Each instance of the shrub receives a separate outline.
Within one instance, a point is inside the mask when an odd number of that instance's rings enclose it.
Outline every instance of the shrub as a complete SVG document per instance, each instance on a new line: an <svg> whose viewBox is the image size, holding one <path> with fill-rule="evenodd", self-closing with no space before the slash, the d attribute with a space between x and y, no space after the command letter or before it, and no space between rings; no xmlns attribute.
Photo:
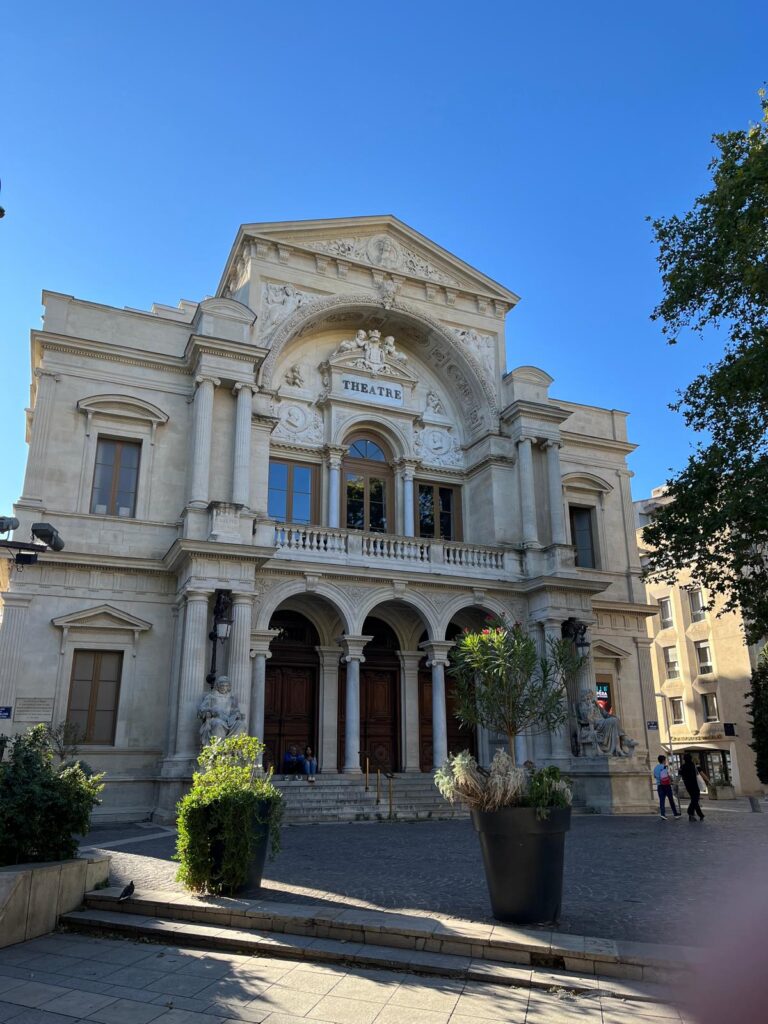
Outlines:
<svg viewBox="0 0 768 1024"><path fill-rule="evenodd" d="M0 865L68 859L76 855L78 845L75 836L89 831L92 808L100 802L99 795L103 789L103 774L88 776L78 763L55 768L54 753L45 725L38 725L2 744L9 754L0 764Z"/></svg>
<svg viewBox="0 0 768 1024"><path fill-rule="evenodd" d="M265 774L258 765L265 745L255 737L235 736L222 740L214 738L201 752L198 762L202 770L194 774L191 791L178 803L178 838L175 859L181 863L176 879L193 891L216 895L233 893L244 884L258 841L257 826L269 825L270 857L276 856L280 848L280 828L283 812L282 794L271 782L271 771Z"/></svg>
<svg viewBox="0 0 768 1024"><path fill-rule="evenodd" d="M531 762L518 767L508 753L498 749L488 770L481 768L467 750L449 758L435 774L435 782L442 796L452 803L462 802L472 809L489 812L508 807L534 807L541 816L545 816L552 807L569 807L573 798L567 781L556 766L549 766L537 770Z"/></svg>

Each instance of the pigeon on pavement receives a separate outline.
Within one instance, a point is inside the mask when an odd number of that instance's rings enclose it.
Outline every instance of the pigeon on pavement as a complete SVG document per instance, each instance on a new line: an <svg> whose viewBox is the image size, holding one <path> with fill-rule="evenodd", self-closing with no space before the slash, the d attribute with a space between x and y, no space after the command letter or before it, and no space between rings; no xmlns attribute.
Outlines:
<svg viewBox="0 0 768 1024"><path fill-rule="evenodd" d="M127 900L132 896L135 890L134 882L130 881L129 883L123 890L118 898L118 902Z"/></svg>

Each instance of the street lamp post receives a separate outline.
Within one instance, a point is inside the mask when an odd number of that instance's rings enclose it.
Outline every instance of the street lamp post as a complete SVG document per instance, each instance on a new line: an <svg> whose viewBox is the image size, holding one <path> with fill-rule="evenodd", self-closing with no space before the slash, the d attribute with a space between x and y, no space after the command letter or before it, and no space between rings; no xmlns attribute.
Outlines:
<svg viewBox="0 0 768 1024"><path fill-rule="evenodd" d="M209 636L212 646L210 671L206 677L206 681L213 689L217 676L216 668L217 652L217 642L223 643L229 638L233 624L232 613L232 599L229 591L217 590L213 613L213 626Z"/></svg>

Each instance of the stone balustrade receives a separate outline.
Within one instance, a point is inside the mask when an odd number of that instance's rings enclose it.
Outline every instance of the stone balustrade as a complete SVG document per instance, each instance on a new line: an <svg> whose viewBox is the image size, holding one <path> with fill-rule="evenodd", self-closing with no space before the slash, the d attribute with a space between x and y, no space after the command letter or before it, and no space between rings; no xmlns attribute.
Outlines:
<svg viewBox="0 0 768 1024"><path fill-rule="evenodd" d="M377 563L391 567L399 566L439 574L454 574L458 572L466 575L497 578L501 576L522 576L522 563L519 553L500 548L460 542L449 542L428 538L408 537L293 524L276 524L274 528L274 542L277 558L297 558L345 564Z"/></svg>

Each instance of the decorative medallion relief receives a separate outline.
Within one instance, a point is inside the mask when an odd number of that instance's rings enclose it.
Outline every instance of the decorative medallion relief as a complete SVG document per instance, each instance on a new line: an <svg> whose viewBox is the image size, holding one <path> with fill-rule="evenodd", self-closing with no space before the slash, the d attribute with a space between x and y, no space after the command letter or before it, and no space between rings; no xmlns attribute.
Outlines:
<svg viewBox="0 0 768 1024"><path fill-rule="evenodd" d="M323 440L323 424L322 417L313 409L294 402L280 404L279 411L279 421L272 433L272 438L299 444L321 444Z"/></svg>
<svg viewBox="0 0 768 1024"><path fill-rule="evenodd" d="M476 360L492 380L495 375L495 340L493 336L480 333L473 329L466 329L451 327L451 330L468 353L472 357Z"/></svg>
<svg viewBox="0 0 768 1024"><path fill-rule="evenodd" d="M357 331L354 338L342 341L332 354L331 359L340 356L354 357L346 361L347 366L366 370L372 373L389 375L393 373L392 362L404 366L407 361L407 356L396 348L394 336L381 337L381 332L377 330L366 331L361 329Z"/></svg>
<svg viewBox="0 0 768 1024"><path fill-rule="evenodd" d="M261 308L261 314L259 318L259 333L262 338L267 336L284 320L304 305L322 297L319 293L312 293L300 290L290 283L280 284L264 283L262 287Z"/></svg>
<svg viewBox="0 0 768 1024"><path fill-rule="evenodd" d="M356 237L306 243L308 248L340 258L354 260L392 271L399 271L407 275L443 284L458 284L456 280L410 249L400 244L387 235L380 234L366 238Z"/></svg>
<svg viewBox="0 0 768 1024"><path fill-rule="evenodd" d="M451 468L461 468L463 464L463 454L459 440L452 436L448 430L430 426L426 426L422 428L416 427L414 433L414 454L423 464Z"/></svg>

